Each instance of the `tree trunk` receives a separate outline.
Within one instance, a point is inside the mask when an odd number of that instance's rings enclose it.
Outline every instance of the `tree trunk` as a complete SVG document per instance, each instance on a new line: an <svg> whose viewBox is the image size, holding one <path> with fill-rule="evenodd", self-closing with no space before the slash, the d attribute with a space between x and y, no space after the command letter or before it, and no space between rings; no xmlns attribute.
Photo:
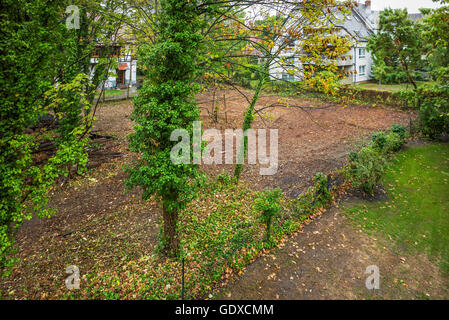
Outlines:
<svg viewBox="0 0 449 320"><path fill-rule="evenodd" d="M263 66L263 72L260 72L259 74L261 78L255 91L254 95L245 115L243 126L243 134L247 130L251 128L252 123L253 119L253 115L255 106L258 100L264 84L267 65ZM246 157L248 146L248 138L245 134L243 138L244 142L242 145L243 151L243 163ZM234 177L238 182L242 169L243 164L236 164L234 172Z"/></svg>
<svg viewBox="0 0 449 320"><path fill-rule="evenodd" d="M176 210L168 210L164 205L163 210L163 232L162 236L163 250L167 256L174 257L178 256L179 252L179 241L177 233L178 213Z"/></svg>

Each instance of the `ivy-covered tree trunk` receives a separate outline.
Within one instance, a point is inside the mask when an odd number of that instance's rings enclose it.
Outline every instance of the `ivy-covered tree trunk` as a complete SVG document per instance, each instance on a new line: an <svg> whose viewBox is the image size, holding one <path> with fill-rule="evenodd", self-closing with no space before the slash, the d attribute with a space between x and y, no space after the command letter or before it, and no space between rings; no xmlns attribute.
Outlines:
<svg viewBox="0 0 449 320"><path fill-rule="evenodd" d="M164 204L162 209L163 213L163 229L161 242L169 255L176 256L179 252L179 239L177 230L179 213L176 208L171 208L170 204L166 205ZM174 198L169 200L171 202L177 202L176 193Z"/></svg>
<svg viewBox="0 0 449 320"><path fill-rule="evenodd" d="M259 81L256 89L252 98L251 102L246 111L242 129L244 132L251 128L254 117L254 109L264 85L268 67L268 63L261 66L261 70L262 69L259 73ZM247 155L248 145L248 136L244 134L243 139L242 150L239 151L243 154L242 160L243 158L243 163ZM241 163L237 163L234 170L234 178L238 181L240 177L243 166Z"/></svg>
<svg viewBox="0 0 449 320"><path fill-rule="evenodd" d="M197 1L173 0L162 0L160 4L160 12L156 22L157 38L154 44L141 46L139 54L148 79L144 84L136 98L132 118L136 121L135 132L129 136L131 150L140 154L141 158L128 170L129 176L126 184L130 188L141 185L143 192L143 198L147 199L154 195L160 200L163 211L163 221L161 245L163 252L170 256L176 256L179 252L179 242L177 233L178 215L194 195L192 186L198 174L196 165L188 163L173 163L170 156L171 150L179 141L171 141L171 133L177 129L187 130L192 137L194 121L199 120L199 110L194 98L195 88L195 80L201 71L198 65L200 46L203 40L200 32L201 22L197 13Z"/></svg>

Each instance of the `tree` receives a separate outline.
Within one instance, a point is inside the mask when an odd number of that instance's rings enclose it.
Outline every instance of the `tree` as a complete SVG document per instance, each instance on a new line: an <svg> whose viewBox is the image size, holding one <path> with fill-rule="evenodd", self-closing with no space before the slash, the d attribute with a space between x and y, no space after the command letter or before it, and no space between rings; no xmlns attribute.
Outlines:
<svg viewBox="0 0 449 320"><path fill-rule="evenodd" d="M242 128L244 132L250 128L257 113L262 110L256 110L256 105L262 90L267 82L273 81L284 81L269 73L272 68L279 66L287 73L299 79L303 83L303 87L313 87L328 94L335 94L337 87L334 80L339 79L336 59L349 51L349 40L338 33L335 25L338 20L335 13L342 13L344 18L353 4L349 2L325 1L300 1L296 2L280 1L264 6L259 5L255 10L252 17L246 17L241 21L235 18L231 21L236 21L239 28L235 29L231 34L221 33L220 39L230 38L233 42L239 41L245 44L240 54L232 53L230 56L229 51L219 54L215 60L228 65L236 65L243 66L235 60L244 56L260 62L256 67L249 66L256 75L258 80L252 98L247 98L249 105L245 113ZM244 159L247 154L248 138L245 134L241 151ZM234 177L238 182L242 169L242 164L235 164ZM288 105L280 103L270 107L288 107ZM295 59L296 63L286 64L287 59Z"/></svg>
<svg viewBox="0 0 449 320"><path fill-rule="evenodd" d="M423 22L424 28L423 37L426 44L427 55L430 62L432 73L435 83L427 83L422 85L410 95L413 101L419 107L422 131L431 138L439 138L441 134L449 132L449 0L437 0L442 6L435 10L422 9L422 12L427 15Z"/></svg>
<svg viewBox="0 0 449 320"><path fill-rule="evenodd" d="M247 58L260 63L251 63L248 68L257 75L258 82L252 98L247 98L249 105L245 117L244 129L250 128L255 114L255 106L262 88L269 77L268 68L277 59L293 38L306 43L296 51L303 53L303 60L333 71L336 63L322 57L336 57L347 52L343 48L348 46L333 30L327 9L339 6L333 1L267 1L195 1L165 0L148 2L143 6L137 0L133 0L134 14L139 17L137 34L145 40L139 50L139 56L146 79L135 101L132 118L136 123L134 131L129 137L130 149L140 155L140 159L127 169L128 177L126 184L129 189L139 186L143 189L143 198L147 199L154 195L161 202L163 217L161 247L168 256L177 256L180 250L177 229L179 213L195 194L194 186L198 177L197 164L172 162L171 151L178 141L171 141L172 133L178 129L187 129L191 138L194 120L199 120L199 110L193 95L200 87L203 75L234 85L229 69L237 66L245 68L249 65L241 62ZM255 23L244 14L250 8L267 13L274 9L279 15L269 20L273 27ZM314 67L302 72L304 79L313 77ZM192 149L186 157L192 160Z"/></svg>
<svg viewBox="0 0 449 320"><path fill-rule="evenodd" d="M423 36L426 46L426 50L430 65L434 73L434 78L438 80L438 75L446 74L445 82L449 82L449 76L448 78L449 71L449 0L434 0L442 5L440 8L432 10L428 9L421 9L422 13L427 16L423 21Z"/></svg>
<svg viewBox="0 0 449 320"><path fill-rule="evenodd" d="M388 8L380 12L378 33L370 37L368 42L367 49L372 52L374 61L373 72L375 79L387 83L398 83L406 81L410 82L416 90L417 87L414 79L416 72L416 68L420 64L422 52L421 33L420 25L416 23L408 17L408 13L406 9L392 9Z"/></svg>
<svg viewBox="0 0 449 320"><path fill-rule="evenodd" d="M177 142L170 141L172 132L177 129L187 129L191 137L193 130L193 122L199 119L199 111L193 95L197 88L195 80L201 70L198 66L199 52L202 42L202 37L199 31L202 23L197 12L198 1L170 0L161 0L158 19L155 25L157 37L152 45L142 45L139 60L143 63L147 78L136 99L132 119L136 122L135 131L129 137L130 149L141 154L141 159L128 168L129 177L126 185L131 188L140 185L143 190L143 197L147 199L154 194L162 202L163 216L163 228L161 246L164 252L170 256L179 255L179 241L177 231L178 215L194 194L192 184L198 176L196 164L173 163L171 159L171 150Z"/></svg>
<svg viewBox="0 0 449 320"><path fill-rule="evenodd" d="M89 77L92 48L103 36L111 25L105 27L110 16L106 14L109 9L116 8L111 0L105 5L101 0L89 2L90 8L81 7L85 1L78 2L82 9L80 29L69 29L66 25L66 10L71 1L55 1L36 0L32 1L14 0L4 0L0 6L0 17L4 24L0 33L1 66L0 95L0 191L2 195L0 199L0 270L6 269L13 261L8 257L13 250L14 234L23 222L34 215L40 217L48 216L53 212L47 208L48 199L47 194L58 177L68 176L69 172L75 170L80 174L87 161L86 145L88 141L86 137L92 124L91 102L98 82ZM49 158L37 161L37 155L44 136L51 137L55 149ZM50 114L57 119L60 125L54 130L47 127L33 130L43 117ZM106 19L97 20L99 10Z"/></svg>

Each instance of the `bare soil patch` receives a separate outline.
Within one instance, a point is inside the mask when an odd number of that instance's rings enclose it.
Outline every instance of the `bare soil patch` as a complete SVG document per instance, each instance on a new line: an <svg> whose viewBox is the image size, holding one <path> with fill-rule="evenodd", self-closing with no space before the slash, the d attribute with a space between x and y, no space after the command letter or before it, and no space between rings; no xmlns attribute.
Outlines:
<svg viewBox="0 0 449 320"><path fill-rule="evenodd" d="M130 163L136 156L129 151L125 137L131 132L133 124L129 117L132 111L132 100L102 104L98 110L94 133L115 137L100 145L100 150L124 154L117 158L99 158L88 173L52 190L51 207L58 210L51 218L39 220L35 218L24 224L17 234L18 262L12 271L11 277L0 281L0 294L2 298L27 298L42 299L68 297L64 284L65 268L69 265L77 264L83 273L99 274L115 268L119 261L134 261L143 256L152 255L158 238L158 227L159 209L155 203L141 201L139 189L125 194L123 165ZM323 109L303 111L296 108L278 108L267 112L271 119L256 119L253 128L279 129L279 171L273 176L260 176L258 165L244 167L242 178L257 190L279 186L290 196L295 197L309 186L314 175L319 171L326 173L344 164L348 154L375 131L389 128L393 123L408 124L409 115L398 111L364 106L344 106L334 105ZM226 106L219 100L218 124L213 122L206 109L201 109L204 128L240 128L248 102L234 90L217 91L216 98L226 95ZM325 264L341 266L350 262L349 252L344 251L341 255L325 256L320 263L324 274ZM324 292L322 297L341 297L341 292L335 292L330 288L320 291L326 280L316 283L313 276L305 286L318 292ZM233 166L212 165L201 167L210 177L224 171L232 172ZM300 99L290 99L290 103L306 106L328 106L324 103ZM198 95L198 101L208 102L200 106L212 109L212 92ZM258 108L274 103L283 98L275 96L264 96L259 101ZM283 283L286 292L296 284L296 280L292 282L289 275ZM242 294L232 293L235 297L250 298L248 291L238 289ZM364 246L363 239L354 239L353 247ZM320 228L307 233L318 238L314 231L324 234ZM297 277L307 277L305 268ZM308 259L318 259L322 256L311 255ZM323 227L332 221L322 220ZM335 230L335 238L343 232ZM251 276L245 280L251 286ZM255 263L248 270L259 267ZM339 222L335 228L344 227ZM352 270L358 270L356 266L352 266Z"/></svg>

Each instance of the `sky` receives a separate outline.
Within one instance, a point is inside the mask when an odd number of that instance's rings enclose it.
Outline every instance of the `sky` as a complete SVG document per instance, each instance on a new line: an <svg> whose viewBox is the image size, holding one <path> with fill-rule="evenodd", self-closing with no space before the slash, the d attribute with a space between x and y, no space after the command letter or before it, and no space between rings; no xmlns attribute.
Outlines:
<svg viewBox="0 0 449 320"><path fill-rule="evenodd" d="M379 11L384 9L390 7L394 9L401 8L407 8L409 13L418 13L420 8L437 8L439 5L431 0L371 0L372 4L372 10ZM364 3L364 0L359 0L359 2Z"/></svg>

